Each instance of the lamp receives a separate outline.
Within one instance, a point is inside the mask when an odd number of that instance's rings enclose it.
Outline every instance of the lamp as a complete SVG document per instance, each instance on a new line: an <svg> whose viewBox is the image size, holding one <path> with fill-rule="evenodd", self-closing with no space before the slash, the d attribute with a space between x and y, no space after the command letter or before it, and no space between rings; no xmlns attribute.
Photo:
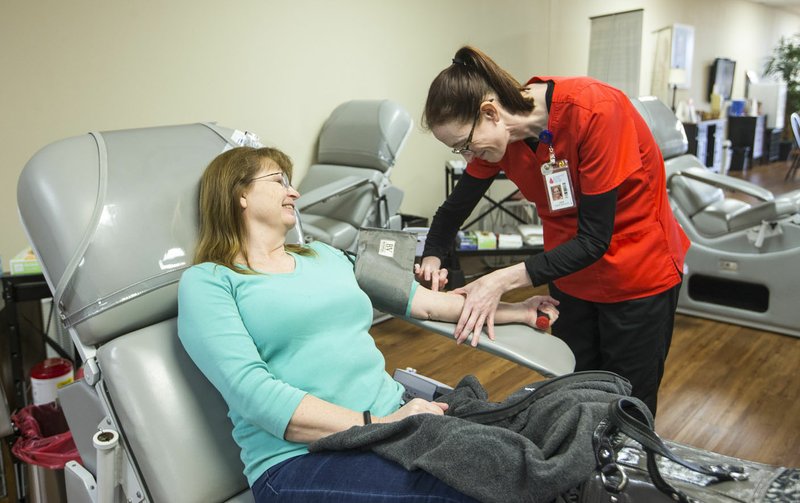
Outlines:
<svg viewBox="0 0 800 503"><path fill-rule="evenodd" d="M678 86L682 86L686 84L686 70L683 68L670 68L669 72L668 81L669 86L672 88L672 111L675 112L676 110L675 99L676 101L676 91Z"/></svg>

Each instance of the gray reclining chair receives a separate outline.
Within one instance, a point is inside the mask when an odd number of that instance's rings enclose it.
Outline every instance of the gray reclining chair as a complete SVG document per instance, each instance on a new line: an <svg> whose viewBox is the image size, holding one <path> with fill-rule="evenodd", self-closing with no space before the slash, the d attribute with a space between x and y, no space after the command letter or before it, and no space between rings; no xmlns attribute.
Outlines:
<svg viewBox="0 0 800 503"><path fill-rule="evenodd" d="M404 193L390 183L389 177L398 155L411 131L413 123L408 112L391 100L353 100L338 106L332 113L321 130L317 152L317 163L312 165L297 187L301 195L296 207L303 215L303 231L306 240L319 240L340 249L355 251L359 227L374 227L401 230L401 218L398 212Z"/></svg>
<svg viewBox="0 0 800 503"><path fill-rule="evenodd" d="M648 97L632 100L650 126L665 158L670 202L674 213L692 243L686 257L684 283L679 296L678 312L800 337L800 311L796 308L800 289L795 272L800 258L800 190L776 196L766 189L740 179L710 172L695 155L687 154L687 141L682 125L668 107L656 99ZM727 192L743 194L757 201L753 204L728 196Z"/></svg>
<svg viewBox="0 0 800 503"><path fill-rule="evenodd" d="M243 134L211 124L195 124L86 134L56 142L37 152L22 171L18 186L19 212L25 229L41 263L60 315L84 363L84 379L59 389L59 397L84 464L70 463L64 468L69 502L252 502L223 400L183 351L176 334L177 287L182 271L190 266L196 237L196 205L199 176L210 161ZM498 329L498 339L503 341L505 328L516 338L506 352L522 351L521 358L550 375L570 372L575 364L568 349L557 339L524 327L508 326ZM539 338L545 347L544 356L536 356ZM439 333L451 333L454 326L444 326Z"/></svg>

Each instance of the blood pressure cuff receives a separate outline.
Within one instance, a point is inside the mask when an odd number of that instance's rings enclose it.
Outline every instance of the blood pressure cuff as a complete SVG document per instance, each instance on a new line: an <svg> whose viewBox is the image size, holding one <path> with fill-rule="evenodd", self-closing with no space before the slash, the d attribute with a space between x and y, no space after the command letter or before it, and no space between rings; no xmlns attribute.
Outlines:
<svg viewBox="0 0 800 503"><path fill-rule="evenodd" d="M416 248L416 236L412 233L400 231L371 228L360 228L355 265L355 276L360 287L370 298L374 307L383 312L398 315L406 315L407 307L413 286L413 270Z"/></svg>

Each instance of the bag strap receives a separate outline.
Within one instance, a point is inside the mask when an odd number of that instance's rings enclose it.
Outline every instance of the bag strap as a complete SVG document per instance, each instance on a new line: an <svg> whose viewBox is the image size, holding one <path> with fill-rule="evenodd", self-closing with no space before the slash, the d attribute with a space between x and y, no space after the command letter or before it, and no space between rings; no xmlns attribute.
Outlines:
<svg viewBox="0 0 800 503"><path fill-rule="evenodd" d="M492 424L517 415L531 406L534 402L567 386L573 386L588 382L599 382L597 381L616 383L624 381L624 378L614 373L606 371L579 371L527 385L523 388L525 392L515 399L508 399L502 403L500 407L487 410L482 410L461 415L460 417L475 423L484 424Z"/></svg>
<svg viewBox="0 0 800 503"><path fill-rule="evenodd" d="M656 461L655 454L662 456L692 471L715 478L717 482L735 480L746 480L748 475L743 466L726 464L710 465L701 465L682 458L675 454L660 438L653 430L653 423L652 416L642 402L625 397L615 400L609 404L609 425L641 444L647 455L647 468L654 485L661 491L680 502L691 502L695 501L665 480L661 474Z"/></svg>
<svg viewBox="0 0 800 503"><path fill-rule="evenodd" d="M720 481L735 480L746 480L748 476L743 466L737 465L725 464L709 465L701 465L679 457L667 446L653 430L652 423L648 422L643 422L625 409L630 409L647 419L650 419L642 411L643 405L628 398L620 398L610 404L609 416L613 425L628 436L641 444L646 450L660 455L693 471L716 478Z"/></svg>

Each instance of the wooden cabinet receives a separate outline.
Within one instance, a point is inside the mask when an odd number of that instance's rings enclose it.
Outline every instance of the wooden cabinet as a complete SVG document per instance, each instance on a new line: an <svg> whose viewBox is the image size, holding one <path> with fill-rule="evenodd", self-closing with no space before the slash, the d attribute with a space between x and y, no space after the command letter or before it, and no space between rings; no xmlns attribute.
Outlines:
<svg viewBox="0 0 800 503"><path fill-rule="evenodd" d="M721 172L723 144L725 137L725 119L716 119L714 120L708 120L697 123L685 123L683 124L688 140L688 152L696 156L712 171L717 173Z"/></svg>
<svg viewBox="0 0 800 503"><path fill-rule="evenodd" d="M761 159L763 155L764 138L765 130L765 115L757 116L728 116L728 137L731 142L734 153L734 159L737 155L746 156L748 161L747 165L752 165L753 160ZM733 164L730 169L742 169Z"/></svg>

